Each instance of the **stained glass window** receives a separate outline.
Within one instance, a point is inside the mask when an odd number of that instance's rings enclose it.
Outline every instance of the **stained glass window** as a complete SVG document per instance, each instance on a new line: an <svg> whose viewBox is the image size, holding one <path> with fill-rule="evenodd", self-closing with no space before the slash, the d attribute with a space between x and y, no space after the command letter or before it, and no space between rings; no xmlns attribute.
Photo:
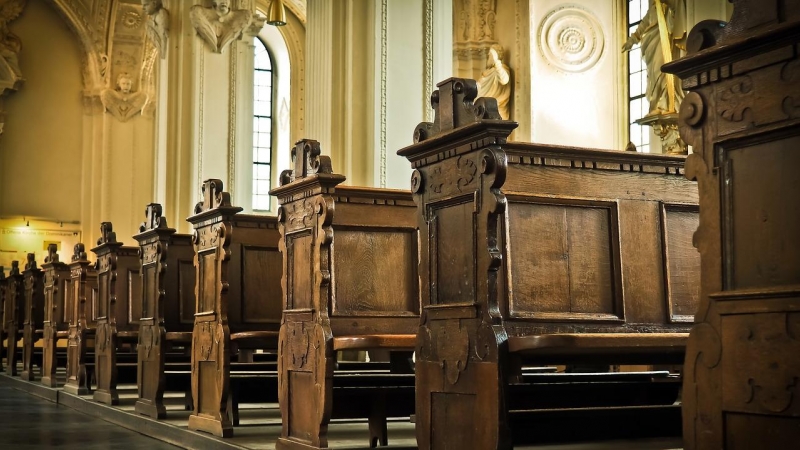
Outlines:
<svg viewBox="0 0 800 450"><path fill-rule="evenodd" d="M272 58L264 43L258 37L254 37L255 50L254 73L253 163L253 187L252 210L257 211L270 211L271 205L270 197L268 193L272 186L272 156L274 130L273 121L273 98L274 74Z"/></svg>

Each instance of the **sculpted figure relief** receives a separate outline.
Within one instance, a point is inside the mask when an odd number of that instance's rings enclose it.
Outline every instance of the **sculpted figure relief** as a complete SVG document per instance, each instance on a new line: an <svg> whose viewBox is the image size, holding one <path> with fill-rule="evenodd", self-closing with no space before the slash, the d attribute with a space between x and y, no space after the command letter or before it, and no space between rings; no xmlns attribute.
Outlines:
<svg viewBox="0 0 800 450"><path fill-rule="evenodd" d="M169 27L169 12L163 6L162 0L142 0L143 8L148 17L145 27L146 33L148 37L153 43L162 59L166 56Z"/></svg>
<svg viewBox="0 0 800 450"><path fill-rule="evenodd" d="M686 22L686 9L685 0L650 0L650 7L635 31L623 46L623 51L627 52L637 43L641 44L642 57L647 67L647 76L648 80L646 96L650 104L650 112L647 116L676 112L684 95L678 78L661 72L661 66L667 62L680 57L680 51L685 49L685 40L687 35Z"/></svg>
<svg viewBox="0 0 800 450"><path fill-rule="evenodd" d="M22 79L22 74L18 62L18 54L21 49L22 44L20 38L8 30L8 24L17 18L22 12L26 4L26 0L8 0L4 2L0 2L0 95L6 89L18 89L18 84Z"/></svg>
<svg viewBox="0 0 800 450"><path fill-rule="evenodd" d="M207 8L200 5L193 6L190 11L190 19L199 36L207 43L214 52L220 53L250 25L252 18L251 10L231 10L231 0L217 0L212 2L213 8Z"/></svg>
<svg viewBox="0 0 800 450"><path fill-rule="evenodd" d="M117 76L117 89L104 89L100 97L105 108L120 121L124 122L140 112L147 101L147 96L142 92L132 92L133 80L129 74L125 72Z"/></svg>
<svg viewBox="0 0 800 450"><path fill-rule="evenodd" d="M511 95L510 74L509 67L502 62L504 54L502 46L495 44L489 48L487 63L487 68L482 72L480 80L478 82L478 97L494 97L497 101L499 110L501 117L505 120L509 120L509 100Z"/></svg>

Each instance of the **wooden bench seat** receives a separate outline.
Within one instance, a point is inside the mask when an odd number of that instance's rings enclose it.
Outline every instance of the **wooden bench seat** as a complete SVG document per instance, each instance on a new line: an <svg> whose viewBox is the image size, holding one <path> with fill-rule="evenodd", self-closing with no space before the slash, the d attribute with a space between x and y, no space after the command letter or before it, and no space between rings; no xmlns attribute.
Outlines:
<svg viewBox="0 0 800 450"><path fill-rule="evenodd" d="M37 379L35 368L36 366L41 372L43 355L40 341L42 335L44 300L44 272L36 266L35 253L28 253L23 275L24 281L23 340L23 365L20 377L27 381L33 381Z"/></svg>
<svg viewBox="0 0 800 450"><path fill-rule="evenodd" d="M71 288L70 282L71 277L69 266L59 260L57 244L48 244L47 251L42 268L44 272L44 307L42 349L42 384L49 387L58 387L56 372L59 366L58 361L58 343L69 338L69 321L67 317L66 300Z"/></svg>
<svg viewBox="0 0 800 450"><path fill-rule="evenodd" d="M19 346L19 342L22 337L24 315L23 311L24 307L24 279L19 269L19 261L13 261L9 274L6 278L4 304L3 326L5 330L6 346L6 373L11 376L17 376L18 372L17 363L21 355L21 349Z"/></svg>
<svg viewBox="0 0 800 450"><path fill-rule="evenodd" d="M194 315L192 351L192 389L194 408L188 424L189 429L208 432L223 437L232 437L234 419L230 394L230 382L232 367L231 356L238 351L238 361L251 361L253 352L260 350L277 351L281 311L281 283L282 271L277 218L268 216L240 214L243 209L231 205L229 196L220 180L206 180L202 186L203 200L195 206L195 214L187 219L194 228L196 304ZM273 400L278 396L275 389Z"/></svg>
<svg viewBox="0 0 800 450"><path fill-rule="evenodd" d="M327 448L327 425L332 418L358 416L370 420L370 443L386 441L386 418L393 416L408 417L413 411L413 387L406 385L396 393L408 397L386 405L375 399L394 391L392 374L354 373L343 379L336 371L338 350L391 350L390 371L398 369L411 374L393 373L408 384L413 378L410 359L419 322L418 242L413 201L407 191L340 186L345 176L333 173L329 157L322 156L318 141L302 140L292 150L293 169L281 174L281 186L270 192L278 197L283 265L283 311L279 344L280 388L279 394L283 426L276 448ZM347 411L361 399L370 399L371 408ZM342 385L347 379L362 388ZM357 398L345 396L357 393Z"/></svg>
<svg viewBox="0 0 800 450"><path fill-rule="evenodd" d="M548 334L508 337L508 351L527 360L543 363L555 361L562 363L570 363L583 360L603 361L607 364L641 364L643 360L645 364L682 364L689 333L564 333L562 334Z"/></svg>
<svg viewBox="0 0 800 450"><path fill-rule="evenodd" d="M190 356L188 351L174 353L174 348L188 348L192 340L192 328L195 303L195 287L194 252L191 235L176 233L175 229L169 227L161 204L151 203L146 206L145 220L139 227L139 233L133 236L139 244L139 298L132 300L137 303L140 314L139 318L137 356L139 367L138 386L138 397L135 407L135 412L159 419L165 418L167 413L163 398L168 382L165 368L178 361L189 364ZM186 393L190 388L190 384L179 385L179 391Z"/></svg>
<svg viewBox="0 0 800 450"><path fill-rule="evenodd" d="M697 187L682 176L685 158L507 141L516 123L499 119L494 98L478 98L475 80L452 78L441 82L431 100L436 121L417 126L414 144L397 152L413 164L411 187L416 202L421 254L422 314L417 347L417 433L419 449L436 448L444 435L454 448L508 449L515 444L507 427L510 401L519 399L510 385L520 380L520 367L532 362L552 364L589 363L601 365L680 363L685 349L686 337L699 297L699 257L690 243L698 222ZM653 381L642 388L661 392L663 383ZM563 398L566 405L586 394L579 391ZM616 389L612 383L594 383L593 390Z"/></svg>
<svg viewBox="0 0 800 450"><path fill-rule="evenodd" d="M93 375L94 367L88 368L89 358L89 349L94 350L94 344L97 304L97 273L92 262L88 260L84 244L79 243L74 246L70 265L70 279L65 300L66 319L69 325L68 331L67 364L67 376L63 391L76 395L86 395L90 393L90 380Z"/></svg>

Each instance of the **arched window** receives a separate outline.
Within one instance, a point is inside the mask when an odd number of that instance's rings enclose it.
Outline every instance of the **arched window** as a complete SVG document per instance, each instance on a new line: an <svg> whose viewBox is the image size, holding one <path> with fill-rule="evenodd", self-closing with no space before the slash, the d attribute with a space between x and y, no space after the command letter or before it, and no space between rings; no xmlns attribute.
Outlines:
<svg viewBox="0 0 800 450"><path fill-rule="evenodd" d="M628 101L629 105L629 139L636 147L639 152L650 152L650 127L637 124L636 121L648 114L650 105L646 97L647 81L647 68L643 60L640 46L637 42L628 53L628 65L629 87ZM634 33L648 9L649 0L628 0L627 13L628 36Z"/></svg>
<svg viewBox="0 0 800 450"><path fill-rule="evenodd" d="M268 193L272 186L273 140L275 134L274 105L273 99L275 82L272 57L263 41L259 37L254 37L255 54L254 65L254 96L253 153L252 210L265 212L271 210L271 201Z"/></svg>

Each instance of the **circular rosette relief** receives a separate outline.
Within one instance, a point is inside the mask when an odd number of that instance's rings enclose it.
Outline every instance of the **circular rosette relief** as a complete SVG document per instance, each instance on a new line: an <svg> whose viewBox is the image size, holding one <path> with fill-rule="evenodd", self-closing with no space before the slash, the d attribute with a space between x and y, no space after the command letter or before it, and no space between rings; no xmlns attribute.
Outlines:
<svg viewBox="0 0 800 450"><path fill-rule="evenodd" d="M547 14L539 27L539 47L543 56L548 63L563 71L574 73L582 72L591 68L598 62L602 55L604 47L604 36L602 28L596 17L589 11L577 6L562 6Z"/></svg>

